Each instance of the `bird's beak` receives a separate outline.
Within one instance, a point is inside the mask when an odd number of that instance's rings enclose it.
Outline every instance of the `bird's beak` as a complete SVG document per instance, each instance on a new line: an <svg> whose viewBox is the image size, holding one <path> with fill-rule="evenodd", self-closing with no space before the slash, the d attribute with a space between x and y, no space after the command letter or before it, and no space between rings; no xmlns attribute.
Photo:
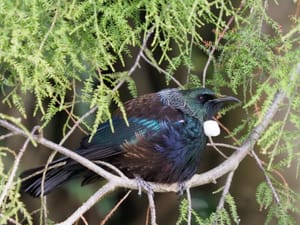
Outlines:
<svg viewBox="0 0 300 225"><path fill-rule="evenodd" d="M231 96L221 96L215 99L211 100L212 101L215 103L223 103L228 101L232 101L240 103L241 102L238 98Z"/></svg>
<svg viewBox="0 0 300 225"><path fill-rule="evenodd" d="M215 115L216 115L223 106L225 103L230 102L236 102L240 103L241 101L235 97L231 96L216 96L217 98L210 100L206 103L208 103L208 118L210 118Z"/></svg>

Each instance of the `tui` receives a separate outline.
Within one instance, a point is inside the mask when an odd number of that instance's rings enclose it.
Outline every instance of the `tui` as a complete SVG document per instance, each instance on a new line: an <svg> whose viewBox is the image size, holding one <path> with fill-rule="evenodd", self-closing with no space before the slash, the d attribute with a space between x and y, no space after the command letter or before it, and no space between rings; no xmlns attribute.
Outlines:
<svg viewBox="0 0 300 225"><path fill-rule="evenodd" d="M129 126L123 121L122 114L118 109L113 115L114 134L111 130L109 122L106 122L100 125L96 133L89 143L89 136L84 138L76 152L82 156L92 161L104 161L112 164L118 168L130 178L139 177L146 181L164 183L183 182L191 178L197 171L200 161L200 157L206 145L207 139L203 129L203 122L212 118L221 108L225 102L232 101L239 101L237 98L229 96L218 97L212 90L204 88L199 88L185 90L175 89L166 89L156 93L147 94L128 101L124 103L127 115ZM65 182L80 175L84 177L82 184L86 184L100 177L70 158L63 157L51 163L45 177L44 186L44 195L48 193ZM22 190L35 197L39 197L41 193L42 172L44 167L38 167L26 171L21 174L21 178L30 177L22 182Z"/></svg>

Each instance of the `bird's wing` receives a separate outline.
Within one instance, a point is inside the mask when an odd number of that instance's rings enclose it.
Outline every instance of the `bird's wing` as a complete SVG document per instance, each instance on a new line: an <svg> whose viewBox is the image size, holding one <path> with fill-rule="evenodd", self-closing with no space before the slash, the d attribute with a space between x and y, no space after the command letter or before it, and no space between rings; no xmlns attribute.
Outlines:
<svg viewBox="0 0 300 225"><path fill-rule="evenodd" d="M132 144L137 139L137 135L143 135L145 134L150 135L159 132L161 122L164 121L172 122L181 121L183 118L182 112L170 106L165 105L160 101L160 97L156 93L152 94L147 94L128 101L124 103L126 113L129 124L129 126L125 123L122 117L122 113L118 110L114 112L114 116L112 122L115 131L113 134L109 123L108 121L100 125L96 133L89 142L89 137L84 138L78 151L78 153L92 160L101 160L122 153L121 145L127 142Z"/></svg>
<svg viewBox="0 0 300 225"><path fill-rule="evenodd" d="M129 126L126 124L122 118L114 118L112 122L114 128L114 132L112 132L109 122L106 122L100 125L97 131L89 142L89 136L83 139L80 147L77 151L79 154L91 160L101 160L122 153L121 145L128 141L130 143L135 141L137 135L142 135L151 133L155 133L160 129L160 124L157 120L153 119L133 118L128 118Z"/></svg>

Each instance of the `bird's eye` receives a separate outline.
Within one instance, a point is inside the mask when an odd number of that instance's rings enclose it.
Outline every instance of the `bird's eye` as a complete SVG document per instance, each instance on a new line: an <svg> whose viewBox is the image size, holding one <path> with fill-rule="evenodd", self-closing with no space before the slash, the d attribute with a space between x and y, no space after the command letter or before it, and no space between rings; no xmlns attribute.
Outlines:
<svg viewBox="0 0 300 225"><path fill-rule="evenodd" d="M202 94L198 96L198 100L203 104L208 101L215 98L214 97L214 96L207 94Z"/></svg>

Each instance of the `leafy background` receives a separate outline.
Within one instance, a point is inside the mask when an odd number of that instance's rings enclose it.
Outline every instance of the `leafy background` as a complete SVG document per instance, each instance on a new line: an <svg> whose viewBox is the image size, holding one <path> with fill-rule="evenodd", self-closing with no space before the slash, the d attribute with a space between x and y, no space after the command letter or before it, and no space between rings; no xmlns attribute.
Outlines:
<svg viewBox="0 0 300 225"><path fill-rule="evenodd" d="M42 126L44 137L59 143L75 123L87 112L91 112L72 136L64 142L64 146L75 150L80 139L87 133L94 132L100 123L110 118L110 110L122 106L122 102L135 96L169 87L198 87L204 84L218 92L239 96L243 103L242 107L228 112L222 121L231 131L225 140L216 140L240 145L254 126L258 124L270 105L274 94L278 90L284 90L288 97L274 121L260 139L255 149L265 163L266 170L281 198L281 205L276 204L269 186L265 182L263 174L250 156L245 159L236 172L224 211L218 214L213 213L219 199L222 180L216 185L206 185L192 190L194 224L210 224L218 219L219 224L234 224L241 220L241 224L295 224L298 220L299 185L297 180L299 169L300 112L299 81L297 71L300 56L299 39L299 1L263 1L253 0L240 2L219 0L205 1L170 1L158 0L150 1L124 0L104 1L14 1L2 0L0 4L0 90L0 118L12 122L28 132L36 125ZM77 180L50 195L45 202L18 194L19 183L15 181L1 205L0 224L6 224L8 217L23 224L43 224L41 206L47 205L49 221L60 221L70 214L99 187L99 183L82 188ZM185 224L186 201L173 194L157 194L156 201L159 224ZM6 138L7 130L0 127L0 189L4 187L12 173L13 163L25 140L17 136ZM147 198L132 194L107 224L118 224L121 219L128 224L145 224ZM120 190L108 196L85 215L89 224L98 224L124 193ZM18 170L45 163L49 155L45 149L30 144L19 166ZM202 166L203 170L218 164L222 158L216 153L208 150ZM233 141L229 136L237 137Z"/></svg>

